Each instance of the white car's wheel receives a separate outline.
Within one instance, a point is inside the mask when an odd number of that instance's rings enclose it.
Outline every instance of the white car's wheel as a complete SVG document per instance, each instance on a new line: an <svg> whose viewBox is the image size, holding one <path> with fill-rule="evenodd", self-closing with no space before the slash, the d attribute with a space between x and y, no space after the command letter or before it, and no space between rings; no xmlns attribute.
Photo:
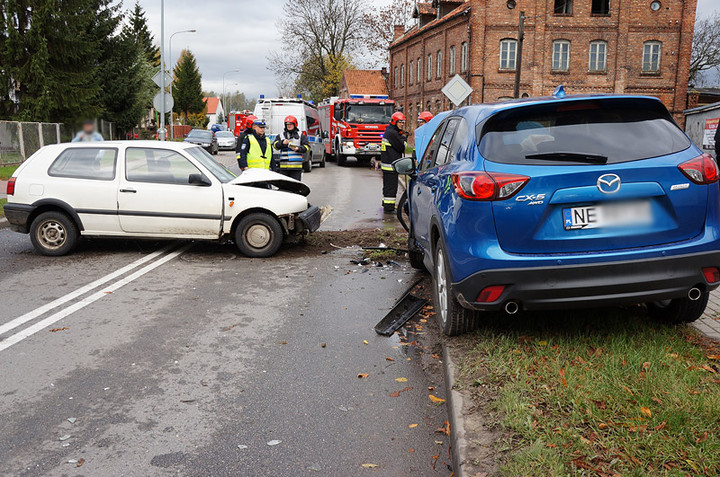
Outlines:
<svg viewBox="0 0 720 477"><path fill-rule="evenodd" d="M283 236L282 227L276 219L268 214L264 213L252 213L241 219L236 228L234 236L236 245L241 252L248 257L259 258L269 257L275 254L279 249L282 244Z"/></svg>
<svg viewBox="0 0 720 477"><path fill-rule="evenodd" d="M71 252L77 243L79 232L77 227L73 220L64 213L57 211L51 211L40 214L36 217L31 224L30 233L31 242L36 250L43 255L54 256L61 256Z"/></svg>

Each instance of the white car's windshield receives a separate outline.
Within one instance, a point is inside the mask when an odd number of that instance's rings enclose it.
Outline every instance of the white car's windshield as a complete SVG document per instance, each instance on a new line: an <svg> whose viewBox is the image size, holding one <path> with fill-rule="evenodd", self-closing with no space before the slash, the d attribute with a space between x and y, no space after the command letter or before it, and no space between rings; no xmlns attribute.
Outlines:
<svg viewBox="0 0 720 477"><path fill-rule="evenodd" d="M223 183L229 182L238 176L236 175L214 160L214 158L206 151L200 147L195 147L187 149L187 151L191 156L197 160L213 174L218 179Z"/></svg>

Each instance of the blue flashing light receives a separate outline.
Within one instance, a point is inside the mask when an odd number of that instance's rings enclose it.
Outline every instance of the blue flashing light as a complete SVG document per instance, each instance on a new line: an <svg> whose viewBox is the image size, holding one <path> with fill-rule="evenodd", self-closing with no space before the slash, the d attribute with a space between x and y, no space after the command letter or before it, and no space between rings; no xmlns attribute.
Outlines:
<svg viewBox="0 0 720 477"><path fill-rule="evenodd" d="M352 95L351 93L350 98L353 99L363 99L364 97L364 95L356 95L358 94Z"/></svg>
<svg viewBox="0 0 720 477"><path fill-rule="evenodd" d="M265 97L265 95L264 94L260 94L260 99L264 99Z"/></svg>
<svg viewBox="0 0 720 477"><path fill-rule="evenodd" d="M565 89L563 85L559 85L553 92L553 96L558 98L561 99L566 97L566 93Z"/></svg>
<svg viewBox="0 0 720 477"><path fill-rule="evenodd" d="M298 99L302 99L302 95L301 94L297 94L296 97Z"/></svg>

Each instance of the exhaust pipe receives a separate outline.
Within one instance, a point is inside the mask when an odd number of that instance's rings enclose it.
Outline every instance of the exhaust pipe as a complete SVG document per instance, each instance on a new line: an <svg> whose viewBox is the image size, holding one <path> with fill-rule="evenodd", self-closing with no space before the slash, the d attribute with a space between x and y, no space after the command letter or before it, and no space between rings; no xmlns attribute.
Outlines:
<svg viewBox="0 0 720 477"><path fill-rule="evenodd" d="M702 291L699 288L695 287L690 289L687 296L692 301L696 301L700 299L702 295Z"/></svg>
<svg viewBox="0 0 720 477"><path fill-rule="evenodd" d="M519 310L519 306L516 302L512 301L508 301L510 302L507 302L504 308L505 312L509 315L515 315Z"/></svg>

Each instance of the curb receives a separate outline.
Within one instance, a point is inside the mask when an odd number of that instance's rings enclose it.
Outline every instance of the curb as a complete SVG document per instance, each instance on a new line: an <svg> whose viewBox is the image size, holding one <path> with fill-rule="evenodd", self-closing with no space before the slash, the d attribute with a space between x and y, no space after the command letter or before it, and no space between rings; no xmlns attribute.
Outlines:
<svg viewBox="0 0 720 477"><path fill-rule="evenodd" d="M9 227L9 223L7 219L5 218L0 218L0 230L5 228Z"/></svg>
<svg viewBox="0 0 720 477"><path fill-rule="evenodd" d="M459 392L453 389L456 367L450 357L449 348L443 340L443 359L445 371L445 385L447 392L447 403L450 428L450 437L452 449L452 457L454 477L465 477L463 465L468 446L467 440L465 436L465 428L464 419L462 411L463 403L463 399Z"/></svg>

